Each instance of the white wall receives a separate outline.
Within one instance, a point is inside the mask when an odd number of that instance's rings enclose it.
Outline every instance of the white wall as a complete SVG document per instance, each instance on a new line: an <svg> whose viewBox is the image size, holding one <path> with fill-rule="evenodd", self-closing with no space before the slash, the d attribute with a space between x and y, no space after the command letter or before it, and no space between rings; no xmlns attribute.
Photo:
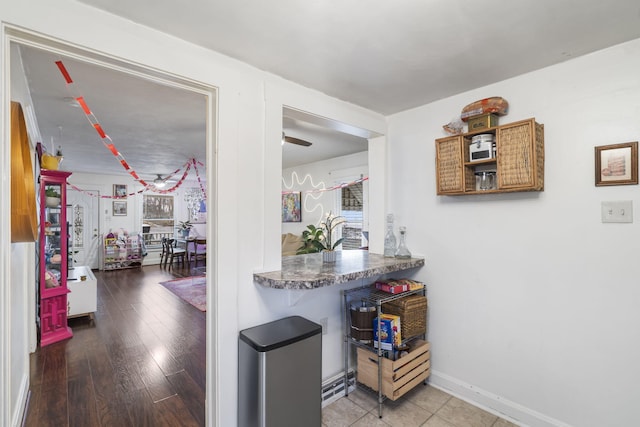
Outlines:
<svg viewBox="0 0 640 427"><path fill-rule="evenodd" d="M336 190L330 191L317 191L332 187L340 182L345 182L348 173L367 176L368 170L368 152L362 152L285 169L282 173L282 191L301 191L301 223L282 223L282 233L300 234L305 230L307 225L312 224L318 226L322 216L332 210L335 215L339 206L336 201L339 201Z"/></svg>
<svg viewBox="0 0 640 427"><path fill-rule="evenodd" d="M636 339L640 318L639 301L640 199L639 186L594 187L594 146L640 140L640 40L635 41L395 115L389 118L390 198L399 222L407 225L408 246L415 254L426 255L427 265L417 276L427 282L430 303L429 338L432 343L433 384L449 388L463 396L502 411L531 425L618 426L640 425L640 413L636 408L640 398L640 340ZM510 111L501 124L532 117L545 125L545 192L459 197L436 196L433 139L443 136L442 127L469 102L491 96L502 96L510 102ZM609 200L631 200L635 205L634 224L601 224L599 203Z"/></svg>
<svg viewBox="0 0 640 427"><path fill-rule="evenodd" d="M12 275L13 281L8 284L10 288L10 301L11 307L18 308L10 311L11 321L10 340L12 348L11 357L7 359L10 363L11 410L8 414L11 418L11 422L17 425L20 421L29 386L29 328L30 324L27 320L30 309L28 304L32 302L28 296L35 293L35 269L29 268L35 261L35 243L17 243L12 245Z"/></svg>
<svg viewBox="0 0 640 427"><path fill-rule="evenodd" d="M382 134L386 132L386 122L381 116L272 76L234 60L105 13L72 0L63 0L53 3L43 0L32 0L28 2L5 2L0 12L0 21L137 63L219 88L214 132L217 145L208 146L208 156L216 155L216 171L208 171L210 201L218 200L211 210L214 220L208 225L207 234L213 237L213 276L208 279L220 285L210 291L209 300L215 308L207 313L208 343L217 342L217 352L208 352L208 425L235 425L237 401L237 336L240 329L273 320L286 313L306 315L316 319L325 306L281 305L286 296L282 292L260 289L252 282L253 271L279 268L280 258L281 129L283 104ZM2 291L0 328L0 424L8 425L16 393L8 384L11 349L17 345L9 335L10 326L8 292ZM0 151L0 209L6 211L10 204L7 173L11 159L5 143ZM11 244L0 236L0 263L3 285L10 282ZM336 291L327 301L327 315L334 316L339 307L335 302ZM1 104L3 141L8 141L7 113ZM6 43L0 43L0 63L5 70ZM8 220L3 215L0 224L5 230ZM3 94L8 86L3 73ZM17 357L28 357L23 350ZM215 373L217 383L210 382Z"/></svg>

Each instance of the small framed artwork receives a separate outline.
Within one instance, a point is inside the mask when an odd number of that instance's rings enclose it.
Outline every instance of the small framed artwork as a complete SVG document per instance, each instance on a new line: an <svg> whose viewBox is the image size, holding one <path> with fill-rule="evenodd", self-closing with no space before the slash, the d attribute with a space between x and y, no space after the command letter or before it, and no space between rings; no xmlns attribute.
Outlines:
<svg viewBox="0 0 640 427"><path fill-rule="evenodd" d="M111 203L113 203L113 215L116 216L126 216L127 214L127 202L125 201L121 201L115 200Z"/></svg>
<svg viewBox="0 0 640 427"><path fill-rule="evenodd" d="M595 186L628 185L638 184L638 141L632 142L595 147Z"/></svg>
<svg viewBox="0 0 640 427"><path fill-rule="evenodd" d="M113 184L113 196L118 197L126 197L127 195L127 186L125 185L117 184Z"/></svg>
<svg viewBox="0 0 640 427"><path fill-rule="evenodd" d="M301 192L288 192L283 194L282 195L282 222L301 222Z"/></svg>

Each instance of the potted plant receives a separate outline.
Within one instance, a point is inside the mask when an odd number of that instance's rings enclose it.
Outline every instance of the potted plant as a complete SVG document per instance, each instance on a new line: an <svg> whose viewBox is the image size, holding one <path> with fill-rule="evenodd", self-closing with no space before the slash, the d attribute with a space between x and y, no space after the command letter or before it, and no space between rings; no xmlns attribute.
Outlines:
<svg viewBox="0 0 640 427"><path fill-rule="evenodd" d="M346 222L346 218L339 216L334 216L330 211L321 223L319 227L312 225L308 225L306 230L302 232L303 244L296 253L301 254L318 252L322 252L324 262L335 262L336 258L336 254L335 249L343 242L344 238L339 238L333 242L333 232L337 226Z"/></svg>
<svg viewBox="0 0 640 427"><path fill-rule="evenodd" d="M180 233L184 238L188 238L190 231L193 226L190 221L179 221L178 229Z"/></svg>
<svg viewBox="0 0 640 427"><path fill-rule="evenodd" d="M316 253L322 251L324 248L323 238L324 240L323 232L322 228L312 225L308 225L306 230L303 231L302 234L303 243L301 247L297 249L297 254L303 254Z"/></svg>
<svg viewBox="0 0 640 427"><path fill-rule="evenodd" d="M61 199L61 195L55 187L46 187L45 192L46 202L46 206L49 207L56 207L60 206Z"/></svg>

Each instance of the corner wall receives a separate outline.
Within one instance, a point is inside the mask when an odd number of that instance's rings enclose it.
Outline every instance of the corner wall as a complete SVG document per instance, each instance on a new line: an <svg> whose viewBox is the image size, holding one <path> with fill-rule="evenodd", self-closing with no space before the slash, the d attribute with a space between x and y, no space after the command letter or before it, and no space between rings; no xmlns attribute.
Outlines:
<svg viewBox="0 0 640 427"><path fill-rule="evenodd" d="M594 146L640 140L640 39L566 62L389 117L390 199L399 225L407 225L408 246L415 254L426 256L426 267L418 271L418 278L427 282L429 302L429 338L432 343L432 383L533 426L569 425L585 427L640 425L640 415L636 408L640 393L637 381L640 376L640 341L636 338L639 322L640 278L640 187L634 186L594 187ZM442 127L468 103L490 96L502 96L510 102L510 113L501 119L502 124L533 117L545 126L545 192L473 196L436 196L434 139L444 136ZM610 200L631 200L635 205L634 224L602 224L599 203Z"/></svg>

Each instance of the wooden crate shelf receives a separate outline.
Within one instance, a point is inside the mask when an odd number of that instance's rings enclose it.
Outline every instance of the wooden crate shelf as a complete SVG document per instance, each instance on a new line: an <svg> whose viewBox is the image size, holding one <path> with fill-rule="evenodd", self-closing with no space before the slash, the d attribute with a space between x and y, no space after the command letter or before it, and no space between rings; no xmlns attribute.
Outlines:
<svg viewBox="0 0 640 427"><path fill-rule="evenodd" d="M430 374L430 344L423 340L416 340L410 344L411 349L407 355L394 361L386 358L380 358L382 374L382 392L389 400L396 400L427 379ZM378 355L371 349L357 347L357 381L378 392Z"/></svg>

